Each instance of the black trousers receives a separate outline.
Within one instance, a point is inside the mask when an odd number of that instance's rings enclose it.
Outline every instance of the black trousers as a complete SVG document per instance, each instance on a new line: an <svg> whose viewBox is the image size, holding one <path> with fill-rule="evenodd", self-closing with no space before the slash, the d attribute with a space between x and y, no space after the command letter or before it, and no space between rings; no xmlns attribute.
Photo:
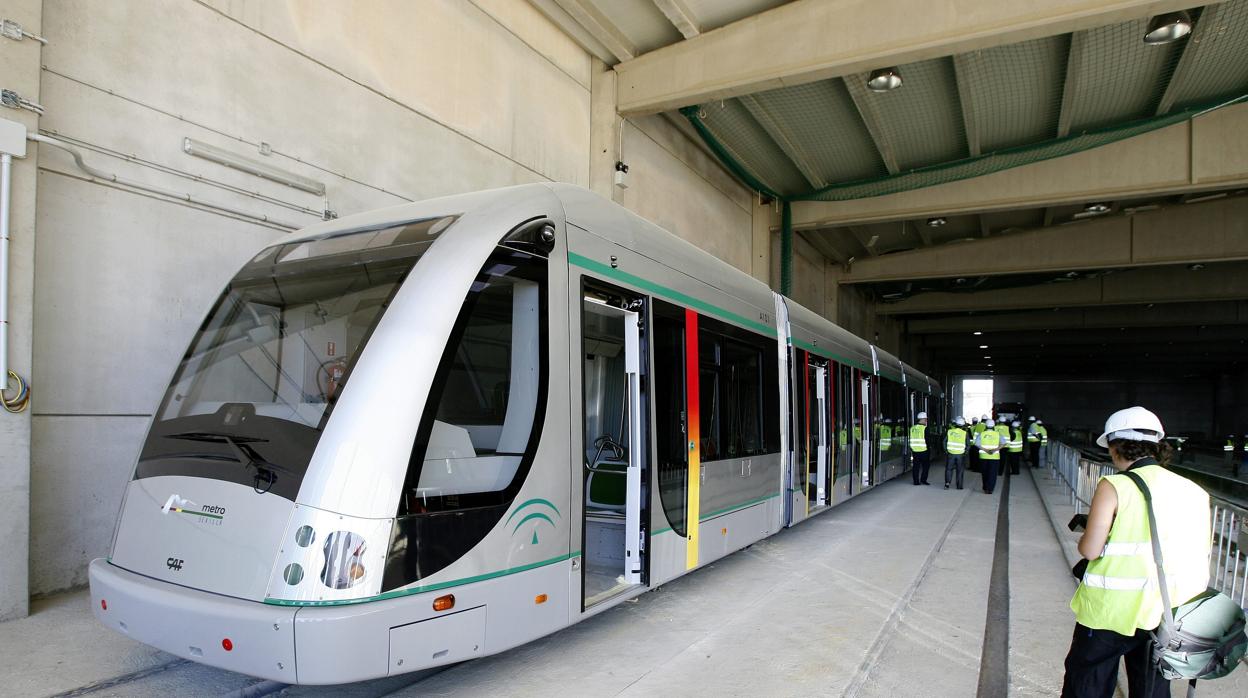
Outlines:
<svg viewBox="0 0 1248 698"><path fill-rule="evenodd" d="M1015 452L1011 451L1006 454L1009 464L1011 474L1016 475L1020 474L1020 461L1022 454L1021 452Z"/></svg>
<svg viewBox="0 0 1248 698"><path fill-rule="evenodd" d="M925 484L928 482L928 475L930 467L930 454L927 450L922 452L912 452L912 480L914 485Z"/></svg>
<svg viewBox="0 0 1248 698"><path fill-rule="evenodd" d="M1028 447L1030 459L1030 463L1032 467L1040 467L1039 458L1040 441L1036 441L1034 442L1028 442Z"/></svg>
<svg viewBox="0 0 1248 698"><path fill-rule="evenodd" d="M983 490L988 493L992 493L995 488L998 475L999 460L987 459L980 457L980 463L982 474Z"/></svg>
<svg viewBox="0 0 1248 698"><path fill-rule="evenodd" d="M1065 661L1065 672L1061 697L1066 698L1110 698L1114 695L1120 659L1125 658L1129 693L1129 698L1164 698L1170 696L1170 684L1150 666L1150 645L1148 631L1138 630L1134 636L1125 636L1109 630L1092 629L1076 623L1071 646Z"/></svg>

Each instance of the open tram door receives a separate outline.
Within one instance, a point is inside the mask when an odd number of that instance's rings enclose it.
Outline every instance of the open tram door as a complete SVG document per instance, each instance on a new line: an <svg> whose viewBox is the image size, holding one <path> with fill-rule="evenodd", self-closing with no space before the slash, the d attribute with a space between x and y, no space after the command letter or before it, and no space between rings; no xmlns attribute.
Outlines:
<svg viewBox="0 0 1248 698"><path fill-rule="evenodd" d="M644 300L599 284L585 286L582 305L583 404L584 408L583 529L582 601L585 609L646 581L645 542L648 532L643 529L645 499L643 471L645 466L646 442L643 418L646 397L643 388L644 359L642 323Z"/></svg>
<svg viewBox="0 0 1248 698"><path fill-rule="evenodd" d="M813 508L827 506L829 502L829 463L828 430L830 405L828 391L828 365L826 361L812 362L807 366L807 383L814 386L809 391L809 398L806 429L809 457L812 461L808 467L808 482L813 479L814 484L807 496Z"/></svg>
<svg viewBox="0 0 1248 698"><path fill-rule="evenodd" d="M861 490L868 488L875 484L875 466L877 462L877 452L874 441L877 437L876 422L876 412L873 408L873 382L871 376L861 376L860 380L858 408L862 426L862 437L860 453Z"/></svg>

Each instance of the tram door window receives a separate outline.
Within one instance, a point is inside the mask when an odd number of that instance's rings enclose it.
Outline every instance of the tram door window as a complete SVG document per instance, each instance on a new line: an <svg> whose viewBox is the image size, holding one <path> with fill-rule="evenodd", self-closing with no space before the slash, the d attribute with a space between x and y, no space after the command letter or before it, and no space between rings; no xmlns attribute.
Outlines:
<svg viewBox="0 0 1248 698"><path fill-rule="evenodd" d="M834 478L838 480L842 478L846 480L845 494L852 494L852 475L854 471L854 458L856 454L856 440L853 435L853 429L855 413L854 406L854 397L856 393L853 386L855 380L852 367L842 364L832 364L835 378L834 384L836 455L834 459L835 469Z"/></svg>
<svg viewBox="0 0 1248 698"><path fill-rule="evenodd" d="M805 449L805 457L808 500L812 506L825 506L828 502L828 492L827 488L829 452L828 448L829 394L827 383L828 373L827 362L805 352L806 356L804 393L803 401L806 406L803 425Z"/></svg>
<svg viewBox="0 0 1248 698"><path fill-rule="evenodd" d="M656 468L660 500L668 523L677 536L686 536L686 505L688 481L688 464L685 361L686 357L684 310L659 300L653 300L653 317L655 414Z"/></svg>
<svg viewBox="0 0 1248 698"><path fill-rule="evenodd" d="M644 580L642 509L644 498L642 473L645 462L645 440L643 436L644 393L641 388L643 354L640 321L644 302L604 286L586 285L582 306L584 490L583 601L586 608Z"/></svg>

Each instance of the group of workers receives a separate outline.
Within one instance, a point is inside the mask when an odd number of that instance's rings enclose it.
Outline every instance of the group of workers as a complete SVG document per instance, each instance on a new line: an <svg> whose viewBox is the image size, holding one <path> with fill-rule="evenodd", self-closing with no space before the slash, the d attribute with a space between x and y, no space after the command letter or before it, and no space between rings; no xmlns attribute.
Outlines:
<svg viewBox="0 0 1248 698"><path fill-rule="evenodd" d="M994 491L997 479L1009 467L1012 474L1019 474L1024 457L1034 468L1043 462L1048 441L1047 429L1041 420L1031 416L1025 434L1020 420L998 422L987 415L972 420L970 424L960 415L946 428L944 448L947 455L945 469L945 490L955 484L958 490L964 489L964 476L969 455L969 469L981 471L983 479L983 492L990 494ZM928 443L926 412L919 412L909 434L909 444L913 459L912 480L914 485L928 485L931 450Z"/></svg>
<svg viewBox="0 0 1248 698"><path fill-rule="evenodd" d="M1231 469L1235 478L1239 478L1241 470L1248 471L1248 433L1237 441L1234 435L1228 435L1223 446L1224 460L1224 465Z"/></svg>
<svg viewBox="0 0 1248 698"><path fill-rule="evenodd" d="M954 484L960 490L964 488L964 473L968 469L982 472L984 492L990 494L994 491L997 479L1009 467L1012 474L1019 474L1024 459L1036 468L1043 462L1048 441L1047 429L1042 421L1033 416L1029 418L1025 435L1019 420L997 422L986 414L969 422L959 415L946 429L944 449L947 454L944 487L948 490ZM926 412L919 412L909 434L909 444L913 459L912 480L914 485L927 485L931 451L928 442Z"/></svg>

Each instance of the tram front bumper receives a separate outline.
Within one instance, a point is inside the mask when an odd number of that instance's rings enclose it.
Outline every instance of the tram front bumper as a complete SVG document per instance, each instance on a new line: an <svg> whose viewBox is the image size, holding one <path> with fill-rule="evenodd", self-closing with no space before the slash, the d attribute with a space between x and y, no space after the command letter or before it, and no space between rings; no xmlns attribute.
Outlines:
<svg viewBox="0 0 1248 698"><path fill-rule="evenodd" d="M94 559L89 566L90 593L94 615L106 626L138 641L186 659L227 670L286 683L296 683L294 619L296 609L242 600L187 588L129 572L103 559Z"/></svg>

